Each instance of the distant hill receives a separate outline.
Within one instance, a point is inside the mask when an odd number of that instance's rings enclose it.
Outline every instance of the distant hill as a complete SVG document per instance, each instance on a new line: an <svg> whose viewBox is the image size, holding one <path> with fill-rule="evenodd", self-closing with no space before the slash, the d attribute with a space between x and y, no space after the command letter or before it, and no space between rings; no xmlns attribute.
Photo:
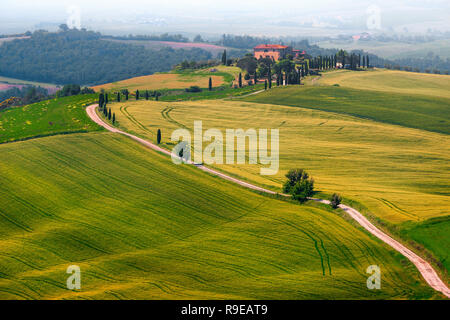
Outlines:
<svg viewBox="0 0 450 320"><path fill-rule="evenodd" d="M184 49L162 48L158 50L151 50L141 46L102 40L102 34L89 31L72 29L53 33L42 31L35 31L30 38L15 40L3 43L0 47L0 75L20 79L58 84L75 83L86 85L94 85L122 80L133 77L171 70L173 66L184 60L206 60L212 57L210 52L197 48Z"/></svg>

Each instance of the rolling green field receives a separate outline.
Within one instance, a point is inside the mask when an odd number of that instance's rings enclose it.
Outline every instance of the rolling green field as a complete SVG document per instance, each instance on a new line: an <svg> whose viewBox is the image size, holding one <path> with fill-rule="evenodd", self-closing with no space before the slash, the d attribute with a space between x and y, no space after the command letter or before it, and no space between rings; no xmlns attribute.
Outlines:
<svg viewBox="0 0 450 320"><path fill-rule="evenodd" d="M168 158L141 146L124 137L109 133L90 133L50 137L0 145L0 234L0 299L232 299L345 299L430 298L436 294L418 277L416 269L402 257L325 207L318 205L302 206L260 195L201 172L193 167L173 165ZM77 292L66 290L66 270L69 265L80 265L82 289ZM366 288L366 267L378 264L382 271L382 289L373 291Z"/></svg>
<svg viewBox="0 0 450 320"><path fill-rule="evenodd" d="M203 120L203 131L214 127L224 132L226 128L255 128L280 129L280 169L278 174L273 176L260 176L261 165L213 165L217 168L274 190L281 191L284 175L290 168L299 167L307 168L316 180L316 185L318 189L328 193L338 192L348 197L363 203L378 216L390 222L419 221L448 214L449 205L448 182L450 178L449 168L450 140L447 135L386 124L339 114L309 109L235 101L213 100L205 101L161 102L133 101L111 105L121 127L130 132L155 142L157 129L162 129L162 146L170 150L175 145L170 140L171 132L179 128L186 128L192 131L195 120Z"/></svg>
<svg viewBox="0 0 450 320"><path fill-rule="evenodd" d="M365 213L395 227L408 239L413 239L430 251L443 267L444 273L449 270L447 249L450 245L446 232L448 228L450 172L449 99L422 95L412 97L407 95L322 85L316 86L277 88L267 92L247 97L244 101L214 100L171 102L132 102L111 105L122 129L156 142L156 130L161 129L163 133L162 146L170 150L175 145L169 140L173 129L186 128L192 131L194 121L203 120L203 131L214 127L223 131L228 128L236 129L263 128L280 130L280 172L274 176L260 176L260 165L213 165L218 169L275 191L281 191L284 175L290 168L299 167L306 168L315 179L317 189L326 195L337 192L349 201L357 201ZM436 90L445 90L445 84ZM376 76L376 72L367 72Z"/></svg>
<svg viewBox="0 0 450 320"><path fill-rule="evenodd" d="M96 96L78 96L37 104L0 113L5 142L47 135L53 136L0 145L0 299L402 299L435 298L439 296L421 279L416 268L402 256L364 231L339 210L333 211L327 206L309 202L303 205L256 193L186 165L175 166L167 156L151 151L123 136L104 132L75 133L99 130L87 117L83 106L94 101ZM403 98L396 97L393 113L404 114L405 126L390 124L391 119L381 112L388 104L371 113L376 121L361 113L377 106L360 107L374 95L390 96L383 93L339 87L280 88L244 99L265 98L263 102L219 100L187 101L130 101L108 105L116 113L118 127L155 142L157 128L163 131L162 146L170 150L174 145L169 139L172 130L182 127L192 130L194 120L203 120L204 130L211 128L278 128L280 132L280 172L274 176L260 176L259 165L216 165L218 169L279 192L287 169L303 166L315 179L317 189L324 195L339 191L347 201L355 200L370 214L399 227L403 235L423 245L448 269L448 193L450 145L448 134L431 132L445 107L440 106L438 98L420 96L434 102L430 112L414 101L408 109L402 105ZM71 291L66 288L66 268L71 265L81 266L82 291ZM373 291L366 288L367 267L375 264L382 268L382 289ZM329 112L332 105L322 101L333 96L355 112ZM277 105L273 94L279 92L281 97L286 90L292 90L292 106ZM61 120L59 130L48 131L48 123ZM322 98L306 98L293 89L303 93L309 90ZM351 89L366 97L355 99ZM31 124L28 131L21 127L28 120ZM414 120L413 114L426 120L422 123ZM406 128L415 124L423 129ZM58 133L74 133L70 135L53 135ZM297 106L297 100L306 105Z"/></svg>
<svg viewBox="0 0 450 320"><path fill-rule="evenodd" d="M0 111L0 143L8 142L27 139L35 137L78 132L86 132L102 129L88 118L84 106L94 103L97 99L97 95L81 95L77 96L67 97L44 101L22 107L16 107Z"/></svg>
<svg viewBox="0 0 450 320"><path fill-rule="evenodd" d="M117 91L127 89L131 91L142 90L164 90L185 89L191 86L198 86L204 89L208 88L209 79L211 76L213 88L227 85L235 79L236 74L243 71L236 67L217 66L209 68L197 70L192 70L176 71L165 73L159 73L151 75L132 78L117 82L99 85L92 88L96 91L104 90L109 91ZM211 69L216 69L216 72L211 72Z"/></svg>
<svg viewBox="0 0 450 320"><path fill-rule="evenodd" d="M292 87L277 88L261 94L248 97L244 100L251 102L283 105L321 110L336 113L340 113L391 124L443 133L450 134L450 98L419 96L386 92L378 92L330 86L305 87L301 88L290 86Z"/></svg>
<svg viewBox="0 0 450 320"><path fill-rule="evenodd" d="M428 248L434 253L435 253L446 270L450 270L449 244L448 237L450 233L450 216L447 216L431 219L419 224L414 224L404 223L402 232L407 236Z"/></svg>
<svg viewBox="0 0 450 320"><path fill-rule="evenodd" d="M415 95L423 95L438 98L450 98L450 76L446 75L427 74L410 72L399 71L379 69L375 69L370 71L357 72L346 70L341 70L324 73L320 80L316 82L316 85L331 85L338 84L343 87L389 93L398 93L415 96L413 98L419 98Z"/></svg>

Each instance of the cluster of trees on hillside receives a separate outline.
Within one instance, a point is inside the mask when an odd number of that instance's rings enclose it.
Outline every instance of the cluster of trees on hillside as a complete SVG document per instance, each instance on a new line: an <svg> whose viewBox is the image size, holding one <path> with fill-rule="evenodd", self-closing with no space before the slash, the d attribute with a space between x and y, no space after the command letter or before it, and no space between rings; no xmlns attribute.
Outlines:
<svg viewBox="0 0 450 320"><path fill-rule="evenodd" d="M47 99L49 95L48 90L39 86L38 87L29 85L31 86L25 86L20 88L14 87L4 91L0 91L0 102L1 102L14 97L17 98L15 104L18 105L24 105L38 102Z"/></svg>
<svg viewBox="0 0 450 320"><path fill-rule="evenodd" d="M448 58L445 60L436 55L430 54L422 58L407 58L397 59L390 63L386 63L385 67L392 69L396 69L400 70L420 72L442 74L448 74L450 70L450 59Z"/></svg>
<svg viewBox="0 0 450 320"><path fill-rule="evenodd" d="M106 40L101 40L101 34L84 30L71 29L53 33L42 31L37 31L33 33L30 39L15 40L4 44L0 47L0 75L27 80L59 84L74 83L90 85L101 84L149 74L171 70L173 66L184 60L206 60L211 59L211 53L201 49L195 48L189 50L165 48L158 50L150 50L143 47L129 44L118 43Z"/></svg>
<svg viewBox="0 0 450 320"><path fill-rule="evenodd" d="M386 66L394 67L406 70L415 70L418 72L439 73L443 74L450 71L450 58L445 60L433 54L429 54L421 58L404 58L392 60L382 58L376 55L368 53L362 50L354 50L349 53L358 56L369 58L370 62L370 66L382 68ZM316 45L310 44L308 40L300 40L296 41L292 40L287 40L283 38L272 38L245 36L223 35L221 39L216 43L226 46L244 49L253 49L256 45L264 43L270 43L288 45L294 48L305 50L309 56L313 58L321 56L332 56L339 50L335 48L322 48Z"/></svg>
<svg viewBox="0 0 450 320"><path fill-rule="evenodd" d="M74 84L65 85L65 86L54 94L49 94L48 90L39 86L31 86L31 85L20 88L15 87L5 91L0 91L0 102L2 102L12 98L15 102L11 105L17 106L21 106L30 104L50 99L57 97L62 97L85 94L93 94L96 92L92 89L86 87L82 88L78 85Z"/></svg>
<svg viewBox="0 0 450 320"><path fill-rule="evenodd" d="M175 67L181 70L194 69L201 69L213 67L220 65L220 61L218 60L214 60L196 61L191 61L185 60Z"/></svg>

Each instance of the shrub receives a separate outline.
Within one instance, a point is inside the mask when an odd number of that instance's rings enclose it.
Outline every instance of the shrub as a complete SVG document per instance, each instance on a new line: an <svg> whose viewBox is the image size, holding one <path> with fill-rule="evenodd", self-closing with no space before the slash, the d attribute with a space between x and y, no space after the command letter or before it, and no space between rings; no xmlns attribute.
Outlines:
<svg viewBox="0 0 450 320"><path fill-rule="evenodd" d="M340 204L342 200L341 196L338 194L334 193L331 198L330 200L330 204L334 210L335 209L338 208L338 207Z"/></svg>
<svg viewBox="0 0 450 320"><path fill-rule="evenodd" d="M202 89L198 86L192 86L190 87L185 89L186 92L202 92Z"/></svg>
<svg viewBox="0 0 450 320"><path fill-rule="evenodd" d="M291 194L293 199L298 201L302 203L306 201L310 197L314 194L314 179L310 178L306 171L302 169L291 169L286 175L287 180L283 187L283 192Z"/></svg>

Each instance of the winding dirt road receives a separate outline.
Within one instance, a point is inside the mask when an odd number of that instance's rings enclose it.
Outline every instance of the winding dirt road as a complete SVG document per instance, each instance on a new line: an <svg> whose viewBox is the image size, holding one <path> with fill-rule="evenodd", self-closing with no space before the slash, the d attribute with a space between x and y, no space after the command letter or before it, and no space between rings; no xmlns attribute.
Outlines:
<svg viewBox="0 0 450 320"><path fill-rule="evenodd" d="M436 272L430 264L405 246L377 228L366 218L358 211L348 206L341 204L339 207L345 211L364 228L372 234L390 246L411 261L417 268L427 283L434 289L442 293L448 298L450 298L450 290L440 278ZM127 136L136 141L149 148L167 155L172 156L171 151L162 148L150 142L113 127L106 123L97 115L96 111L97 105L92 105L86 108L89 117L95 122L109 131L114 133L118 133ZM201 165L194 164L199 169L250 189L274 195L277 194L276 192L245 182ZM326 204L330 204L330 200L316 199L312 198L312 200ZM282 194L280 195L288 197L290 195ZM188 163L193 165L192 161Z"/></svg>

